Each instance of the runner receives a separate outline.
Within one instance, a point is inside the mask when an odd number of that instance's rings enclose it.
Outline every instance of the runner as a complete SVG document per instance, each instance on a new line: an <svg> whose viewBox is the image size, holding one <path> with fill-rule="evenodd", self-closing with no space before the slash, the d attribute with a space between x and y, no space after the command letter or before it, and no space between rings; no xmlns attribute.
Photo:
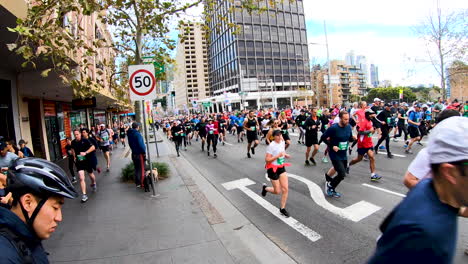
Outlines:
<svg viewBox="0 0 468 264"><path fill-rule="evenodd" d="M272 120L270 115L268 113L263 120L261 124L262 134L261 141L266 138L266 136L268 133L270 129L271 122Z"/></svg>
<svg viewBox="0 0 468 264"><path fill-rule="evenodd" d="M421 119L421 115L420 111L421 107L419 103L414 106L414 110L410 110L408 114L408 130L411 140L406 142L407 149L406 147L405 153L410 154L414 153L411 150L413 144L420 139L420 135L419 128Z"/></svg>
<svg viewBox="0 0 468 264"><path fill-rule="evenodd" d="M237 131L237 135L238 143L240 143L240 141L244 142L243 136L244 138L244 126L243 128L244 122L244 117L239 114L238 114L235 120L235 126Z"/></svg>
<svg viewBox="0 0 468 264"><path fill-rule="evenodd" d="M408 108L408 104L406 103L402 103L400 108L398 108L397 113L397 117L398 121L397 122L398 134L395 134L394 137L393 141L397 142L397 138L401 136L403 131L404 134L404 140L406 143L408 136L408 132L407 125L404 123L406 122L408 118L406 113L407 113Z"/></svg>
<svg viewBox="0 0 468 264"><path fill-rule="evenodd" d="M113 130L112 139L112 143L113 147L115 145L116 149L118 147L119 137L119 128L117 124L118 123L114 123L112 126L112 132Z"/></svg>
<svg viewBox="0 0 468 264"><path fill-rule="evenodd" d="M85 203L88 199L86 188L85 175L85 171L87 172L91 181L91 187L95 192L97 189L96 178L93 172L96 168L96 165L94 164L95 152L95 146L84 136L88 137L89 131L88 129L84 128L80 134L80 130L75 130L74 133L75 139L71 142L72 153L74 157L76 164L77 170L79 177L82 194L81 202Z"/></svg>
<svg viewBox="0 0 468 264"><path fill-rule="evenodd" d="M75 168L75 160L72 149L72 141L70 138L66 138L66 144L65 149L67 153L68 163L68 168L70 173L72 177L72 180L71 180L73 184L77 182L75 175L74 166Z"/></svg>
<svg viewBox="0 0 468 264"><path fill-rule="evenodd" d="M374 129L371 120L377 115L370 109L366 109L365 114L365 119L360 119L357 140L358 147L357 152L358 152L358 156L350 162L346 169L346 173L348 174L351 166L358 163L363 160L365 154L369 155L368 156L371 175L371 180L374 181L381 179L381 176L375 173L375 164L374 151L372 139L372 134L374 133Z"/></svg>
<svg viewBox="0 0 468 264"><path fill-rule="evenodd" d="M300 111L300 115L296 117L295 122L300 132L298 140L298 144L305 144L304 140L305 134L305 130L303 126L304 126L306 118L306 113L304 109L301 109Z"/></svg>
<svg viewBox="0 0 468 264"><path fill-rule="evenodd" d="M340 119L339 123L335 124L327 130L325 132L321 137L323 141L327 143L329 149L329 153L333 166L325 175L326 180L325 187L325 192L328 196L337 198L342 197L340 193L336 191L336 188L346 175L346 168L348 164L347 159L347 152L349 143L357 139L352 134L351 126L349 124L349 115L346 111L342 111L338 114ZM338 173L336 177L332 177L335 171Z"/></svg>
<svg viewBox="0 0 468 264"><path fill-rule="evenodd" d="M274 194L281 194L280 213L286 217L289 217L289 213L285 209L288 196L288 177L286 172L285 167L291 165L284 162L286 158L290 158L290 155L287 154L285 148L285 143L282 139L282 135L281 131L277 130L273 132L274 141L270 143L266 149L266 154L265 159L268 178L270 178L273 187L267 187L265 183L263 185L261 195L266 196L267 192Z"/></svg>
<svg viewBox="0 0 468 264"><path fill-rule="evenodd" d="M393 154L390 151L390 136L389 136L391 129L390 125L392 121L392 114L390 110L392 106L390 103L386 103L384 109L381 113L377 115L376 119L381 123L381 136L376 145L374 148L376 154L378 154L379 147L381 143L385 140L385 144L387 152L387 157L389 158L393 158Z"/></svg>
<svg viewBox="0 0 468 264"><path fill-rule="evenodd" d="M186 150L186 144L191 145L191 141L193 134L192 135L193 125L192 121L187 118L186 118L184 123L185 133L185 137L184 142L186 142L185 148Z"/></svg>
<svg viewBox="0 0 468 264"><path fill-rule="evenodd" d="M291 141L289 135L289 130L290 126L286 115L285 112L281 112L280 117L279 115L280 126L282 133L283 139L285 142L285 149L289 149L287 148L291 145Z"/></svg>
<svg viewBox="0 0 468 264"><path fill-rule="evenodd" d="M218 134L219 134L218 127L218 123L213 121L214 120L210 118L209 120L208 118L208 124L207 124L205 129L207 133L207 156L210 156L210 146L212 145L215 159L217 156L216 152L217 148Z"/></svg>
<svg viewBox="0 0 468 264"><path fill-rule="evenodd" d="M258 146L259 142L257 134L257 129L258 131L259 125L257 120L255 117L254 112L250 109L247 119L244 121L243 126L244 128L247 132L247 138L248 142L247 149L247 157L251 159L250 150L254 155L255 153L255 148ZM252 143L254 143L253 147L252 148Z"/></svg>
<svg viewBox="0 0 468 264"><path fill-rule="evenodd" d="M351 114L356 122L356 131L359 131L359 125L360 121L365 120L365 112L367 108L367 102L363 101L361 101L359 105L361 107L355 111L354 110L354 114L355 115ZM354 141L349 150L349 155L353 154L352 153L352 150L357 143L357 141Z"/></svg>
<svg viewBox="0 0 468 264"><path fill-rule="evenodd" d="M280 121L272 118L268 125L270 128L270 129L267 134L265 140L267 145L274 141L274 137L273 135L275 131L279 131L281 130L279 126L280 126Z"/></svg>
<svg viewBox="0 0 468 264"><path fill-rule="evenodd" d="M207 125L205 117L202 117L201 121L198 124L197 122L196 128L201 139L201 148L202 152L204 151L204 147L206 142L207 134L206 129L206 125Z"/></svg>
<svg viewBox="0 0 468 264"><path fill-rule="evenodd" d="M169 134L170 139L172 139L175 145L176 150L177 154L177 157L180 157L180 148L182 144L183 137L185 136L184 133L184 128L180 123L179 121L174 120L171 128Z"/></svg>
<svg viewBox="0 0 468 264"><path fill-rule="evenodd" d="M107 170L105 171L109 172L110 170L110 143L109 141L111 137L111 135L108 130L103 123L100 125L100 129L98 132L96 136L99 142L100 148L103 153L107 163Z"/></svg>
<svg viewBox="0 0 468 264"><path fill-rule="evenodd" d="M219 133L219 139L221 143L222 141L222 145L225 145L226 138L226 134L227 122L223 117L223 115L219 114L221 115L218 115Z"/></svg>
<svg viewBox="0 0 468 264"><path fill-rule="evenodd" d="M318 130L320 126L321 122L318 117L317 114L317 108L313 108L311 111L311 116L309 116L306 120L304 125L305 127L305 144L307 148L306 150L305 157L306 157L305 161L305 165L310 165L309 160L311 161L313 165L317 165L315 160L314 158L316 154L317 154L319 149L318 138ZM310 151L312 146L314 146L314 149L310 158L310 160L309 157Z"/></svg>

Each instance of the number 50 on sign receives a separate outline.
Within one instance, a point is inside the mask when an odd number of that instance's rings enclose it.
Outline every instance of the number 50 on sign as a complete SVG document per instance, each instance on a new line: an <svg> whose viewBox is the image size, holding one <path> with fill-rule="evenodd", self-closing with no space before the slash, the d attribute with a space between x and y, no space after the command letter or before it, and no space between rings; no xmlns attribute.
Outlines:
<svg viewBox="0 0 468 264"><path fill-rule="evenodd" d="M129 69L129 81L130 95L130 99L134 101L137 100L153 100L157 98L156 92L155 91L156 81L154 73L154 65L130 65L128 71Z"/></svg>

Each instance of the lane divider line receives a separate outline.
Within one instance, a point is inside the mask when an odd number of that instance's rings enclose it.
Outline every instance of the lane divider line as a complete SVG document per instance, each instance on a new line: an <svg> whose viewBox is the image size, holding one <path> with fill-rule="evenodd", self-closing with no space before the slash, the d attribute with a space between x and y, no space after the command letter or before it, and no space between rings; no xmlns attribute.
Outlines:
<svg viewBox="0 0 468 264"><path fill-rule="evenodd" d="M365 183L361 184L366 187L372 188L378 190L389 193L390 194L392 194L397 196L404 197L402 198L406 197L406 195L392 191L382 188L371 185Z"/></svg>

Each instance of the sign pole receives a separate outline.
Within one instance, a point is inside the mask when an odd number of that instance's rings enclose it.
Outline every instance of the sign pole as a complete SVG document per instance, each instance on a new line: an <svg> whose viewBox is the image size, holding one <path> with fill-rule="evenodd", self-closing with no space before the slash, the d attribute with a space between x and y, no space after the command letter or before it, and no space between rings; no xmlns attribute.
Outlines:
<svg viewBox="0 0 468 264"><path fill-rule="evenodd" d="M151 196L155 197L157 196L156 194L154 184L155 186L153 175L153 171L149 146L148 134L146 121L145 106L145 100L141 100L141 103L143 115L143 119L144 127L145 137L147 152L147 159L149 163L150 171L150 176L153 195Z"/></svg>
<svg viewBox="0 0 468 264"><path fill-rule="evenodd" d="M155 143L156 150L157 154L158 159L159 157L159 153L157 141L156 134L156 127L154 123L153 122L152 129L153 127L153 132Z"/></svg>

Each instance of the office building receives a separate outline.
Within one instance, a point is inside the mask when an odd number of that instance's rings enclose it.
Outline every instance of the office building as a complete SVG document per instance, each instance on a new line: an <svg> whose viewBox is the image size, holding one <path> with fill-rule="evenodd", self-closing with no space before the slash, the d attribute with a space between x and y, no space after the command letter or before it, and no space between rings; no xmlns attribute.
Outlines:
<svg viewBox="0 0 468 264"><path fill-rule="evenodd" d="M198 23L189 23L182 26L179 31L183 38L180 39L177 46L176 55L176 62L174 78L175 104L175 107L182 110L192 107L194 101L204 99L210 96L208 69L207 47L206 36L202 24Z"/></svg>
<svg viewBox="0 0 468 264"><path fill-rule="evenodd" d="M219 1L214 13L209 14L209 21L208 25L211 30L209 50L210 84L213 97L212 101L218 102L228 93L234 108L243 108L244 104L250 108L255 108L271 106L276 107L292 106L296 99L303 100L303 94L312 96L306 30L303 6L303 0L277 2L276 6L270 6L271 1L266 0L258 2L261 8L265 8L268 10L260 13L256 12L251 13L241 9L238 2ZM238 34L234 34L236 28L228 27L226 23L232 23L238 27ZM226 11L231 8L235 8L233 14ZM225 21L219 20L220 15L226 17Z"/></svg>
<svg viewBox="0 0 468 264"><path fill-rule="evenodd" d="M345 56L345 61L346 65L354 65L352 66L356 65L356 59L354 53L354 51L352 50L348 52Z"/></svg>
<svg viewBox="0 0 468 264"><path fill-rule="evenodd" d="M356 55L356 66L360 68L365 77L366 81L366 84L370 86L369 69L367 62L367 60L366 56L362 55L358 55L357 57Z"/></svg>
<svg viewBox="0 0 468 264"><path fill-rule="evenodd" d="M377 88L379 85L379 79L378 66L374 65L376 64L371 64L370 67L370 79L371 85L373 88Z"/></svg>

